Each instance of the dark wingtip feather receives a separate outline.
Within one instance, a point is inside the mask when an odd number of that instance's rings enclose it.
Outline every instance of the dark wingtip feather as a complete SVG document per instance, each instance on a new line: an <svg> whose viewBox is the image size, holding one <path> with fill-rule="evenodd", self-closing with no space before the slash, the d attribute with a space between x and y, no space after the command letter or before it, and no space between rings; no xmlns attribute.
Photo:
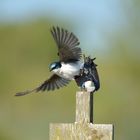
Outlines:
<svg viewBox="0 0 140 140"><path fill-rule="evenodd" d="M16 93L14 96L23 96L31 93L36 91L36 89L32 89L34 90L29 90L21 92Z"/></svg>
<svg viewBox="0 0 140 140"><path fill-rule="evenodd" d="M29 94L27 90L26 92L19 92L14 95L15 96L23 96Z"/></svg>

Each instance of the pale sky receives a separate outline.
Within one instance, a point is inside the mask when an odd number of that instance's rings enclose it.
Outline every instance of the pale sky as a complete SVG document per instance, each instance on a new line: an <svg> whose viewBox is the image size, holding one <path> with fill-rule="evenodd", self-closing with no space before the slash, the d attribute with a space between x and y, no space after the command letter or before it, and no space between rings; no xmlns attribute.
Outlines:
<svg viewBox="0 0 140 140"><path fill-rule="evenodd" d="M89 47L94 45L96 49L100 48L99 49L107 47L107 42L106 36L112 32L114 32L118 30L124 29L127 23L127 19L125 18L125 14L123 10L124 2L123 4L121 0L85 0L87 1L81 0L72 0L68 1L64 0L31 0L4 0L0 1L0 22L4 22L13 23L20 22L41 16L51 17L52 19L59 20L69 21L77 28L76 33L80 38L84 48L84 46ZM130 1L127 2L131 5Z"/></svg>

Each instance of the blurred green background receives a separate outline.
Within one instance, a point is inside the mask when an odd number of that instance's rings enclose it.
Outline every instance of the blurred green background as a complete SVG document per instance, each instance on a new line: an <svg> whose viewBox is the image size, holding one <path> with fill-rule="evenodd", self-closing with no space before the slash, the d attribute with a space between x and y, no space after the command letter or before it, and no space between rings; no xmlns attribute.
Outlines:
<svg viewBox="0 0 140 140"><path fill-rule="evenodd" d="M96 61L97 64L101 82L101 89L95 94L94 103L94 120L96 124L112 123L115 127L115 140L140 140L139 130L140 132L140 108L139 110L140 102L140 2L137 0L122 1L118 0L113 1L109 0L105 1L102 0L88 1L73 0L68 2L61 0L57 2L53 0L49 2L44 0L38 1L34 0L26 1L7 0L3 1L0 1L0 140L49 140L49 122L60 123L69 123L75 121L75 93L79 90L74 82L71 82L69 86L53 92L34 94L23 97L14 97L14 93L21 91L34 88L50 76L48 65L59 58L56 55L57 49L54 41L50 33L50 27L57 25L65 28L75 33L78 37L81 43L81 48L85 54L97 58Z"/></svg>

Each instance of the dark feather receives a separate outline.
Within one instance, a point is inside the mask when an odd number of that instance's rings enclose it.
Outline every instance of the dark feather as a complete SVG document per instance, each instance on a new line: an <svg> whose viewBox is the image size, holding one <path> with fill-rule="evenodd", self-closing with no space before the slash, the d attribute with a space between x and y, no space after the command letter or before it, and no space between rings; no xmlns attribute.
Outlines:
<svg viewBox="0 0 140 140"><path fill-rule="evenodd" d="M76 61L80 60L82 54L81 49L82 48L76 47L80 44L78 40L78 39L73 33L69 32L66 30L62 28L57 27L53 27L51 30L52 35L58 47L58 54L60 58L60 62L61 61L66 63L72 61L70 60Z"/></svg>
<svg viewBox="0 0 140 140"><path fill-rule="evenodd" d="M55 74L53 75L41 85L36 89L37 93L38 91L42 91L49 90L47 91L52 90L59 89L59 88L67 85L70 81L70 80L65 79L58 76L58 75Z"/></svg>
<svg viewBox="0 0 140 140"><path fill-rule="evenodd" d="M91 82L92 80L95 86L95 90L98 90L100 87L100 82L97 69L96 66L97 66L94 62L95 58L93 59L92 59L89 57L85 57L83 70L82 68L81 73L81 75L75 77L75 80L78 86L81 87L82 87L82 86L85 82L90 80Z"/></svg>
<svg viewBox="0 0 140 140"><path fill-rule="evenodd" d="M32 90L28 90L23 92L16 93L15 96L21 96L29 94L33 92L45 91L46 89L48 91L58 89L62 87L67 85L68 83L69 85L70 80L65 79L58 76L58 75L55 74L51 76L51 77L38 87Z"/></svg>

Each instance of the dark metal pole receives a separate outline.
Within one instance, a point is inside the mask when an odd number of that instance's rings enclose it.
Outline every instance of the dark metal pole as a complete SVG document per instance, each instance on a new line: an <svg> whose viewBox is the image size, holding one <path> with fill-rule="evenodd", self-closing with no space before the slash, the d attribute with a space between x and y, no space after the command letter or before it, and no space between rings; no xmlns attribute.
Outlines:
<svg viewBox="0 0 140 140"><path fill-rule="evenodd" d="M93 98L94 92L91 92L90 95L90 123L93 123L93 101L94 99Z"/></svg>

